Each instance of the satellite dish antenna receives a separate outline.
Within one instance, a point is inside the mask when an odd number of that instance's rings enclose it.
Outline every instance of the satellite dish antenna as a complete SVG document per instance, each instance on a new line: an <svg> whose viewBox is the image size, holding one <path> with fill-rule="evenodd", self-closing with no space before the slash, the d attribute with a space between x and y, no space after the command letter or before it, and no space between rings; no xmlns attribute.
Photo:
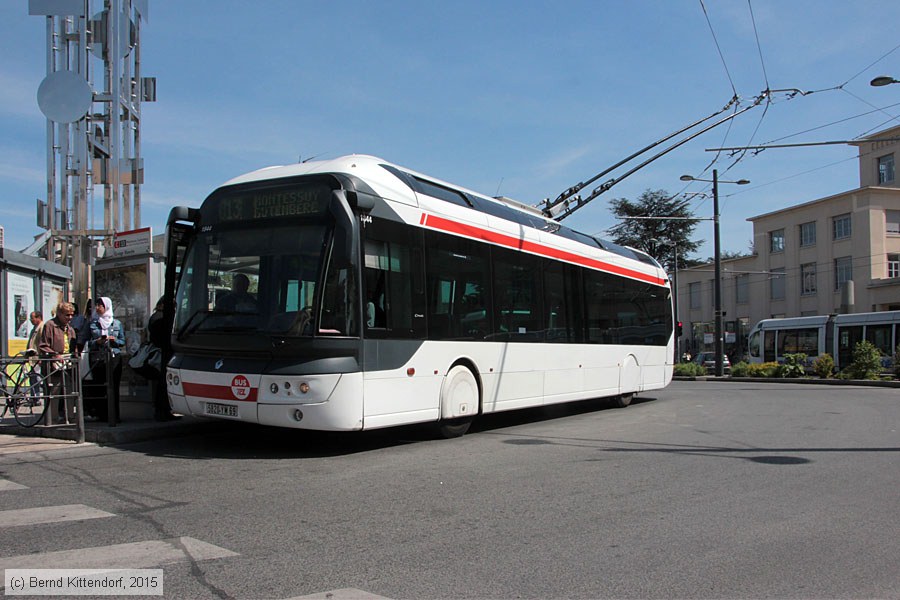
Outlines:
<svg viewBox="0 0 900 600"><path fill-rule="evenodd" d="M93 34L93 38L90 47L91 52L99 59L104 59L104 53L106 46L107 20L109 12L105 10L94 15L92 22ZM121 27L118 32L120 58L124 58L128 56L134 46L137 35L134 22L129 19L125 13L120 13L120 20Z"/></svg>
<svg viewBox="0 0 900 600"><path fill-rule="evenodd" d="M92 104L92 91L90 86L82 76L74 72L66 70L60 70L50 74L40 84L37 94L37 102L42 113L49 119L58 123L70 123L78 121L86 115Z"/></svg>

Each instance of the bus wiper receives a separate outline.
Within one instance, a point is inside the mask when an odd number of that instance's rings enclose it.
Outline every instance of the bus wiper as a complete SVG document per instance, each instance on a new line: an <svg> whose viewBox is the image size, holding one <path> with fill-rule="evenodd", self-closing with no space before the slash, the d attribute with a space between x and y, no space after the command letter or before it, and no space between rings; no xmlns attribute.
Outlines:
<svg viewBox="0 0 900 600"><path fill-rule="evenodd" d="M176 334L176 340L181 341L185 335L194 331L212 314L212 311L198 309L198 310L194 312ZM199 314L204 316L194 324L193 323L195 319Z"/></svg>
<svg viewBox="0 0 900 600"><path fill-rule="evenodd" d="M237 316L259 316L258 312L249 312L229 310L202 310L198 309L191 316L183 326L179 330L176 335L176 339L180 341L187 335L195 331L207 320L212 316L220 317ZM246 331L253 328L246 326L229 325L220 329L223 331ZM202 318L195 320L198 315L202 315Z"/></svg>

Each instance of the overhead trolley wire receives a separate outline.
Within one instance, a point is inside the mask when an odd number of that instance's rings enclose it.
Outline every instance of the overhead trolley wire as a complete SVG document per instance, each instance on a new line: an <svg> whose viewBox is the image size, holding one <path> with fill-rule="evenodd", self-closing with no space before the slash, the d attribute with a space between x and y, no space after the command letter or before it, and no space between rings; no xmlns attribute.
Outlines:
<svg viewBox="0 0 900 600"><path fill-rule="evenodd" d="M736 98L738 94L732 78L716 35L710 20L709 15L703 0L699 0L703 12L720 58L734 95Z"/></svg>

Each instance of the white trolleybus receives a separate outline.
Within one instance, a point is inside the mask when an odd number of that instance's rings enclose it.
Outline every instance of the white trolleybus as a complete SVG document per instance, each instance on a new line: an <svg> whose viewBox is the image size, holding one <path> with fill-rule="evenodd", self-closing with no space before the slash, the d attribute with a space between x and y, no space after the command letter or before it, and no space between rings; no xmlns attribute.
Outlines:
<svg viewBox="0 0 900 600"><path fill-rule="evenodd" d="M366 155L262 169L233 179L212 193L197 210L177 206L168 217L166 290L172 295L172 355L167 368L167 390L173 409L181 413L304 429L348 431L433 421L445 436L462 435L478 414L607 396L624 408L637 392L665 387L672 380L673 322L669 281L661 266L646 254L578 233L515 201L487 197Z"/></svg>
<svg viewBox="0 0 900 600"><path fill-rule="evenodd" d="M883 355L883 367L891 368L893 354L900 341L900 311L883 311L881 312L842 314L802 317L765 319L756 324L751 331L748 341L750 362L783 362L785 354L802 353L812 358L828 352L833 358L837 369L842 369L852 363L852 353L857 343L864 340L873 344Z"/></svg>

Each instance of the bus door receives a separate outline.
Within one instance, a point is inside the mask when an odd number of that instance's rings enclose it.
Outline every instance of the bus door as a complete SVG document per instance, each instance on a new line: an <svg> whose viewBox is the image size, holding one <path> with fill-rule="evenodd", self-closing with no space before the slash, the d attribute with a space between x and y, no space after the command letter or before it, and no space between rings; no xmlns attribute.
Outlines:
<svg viewBox="0 0 900 600"><path fill-rule="evenodd" d="M195 233L196 225L196 220L199 216L199 211L185 207L175 207L170 211L166 231L166 255L164 285L164 296L174 301L175 291L183 274L182 270L186 248ZM163 313L167 331L172 331L175 313L175 301L165 303ZM169 357L165 356L163 358L165 364Z"/></svg>

